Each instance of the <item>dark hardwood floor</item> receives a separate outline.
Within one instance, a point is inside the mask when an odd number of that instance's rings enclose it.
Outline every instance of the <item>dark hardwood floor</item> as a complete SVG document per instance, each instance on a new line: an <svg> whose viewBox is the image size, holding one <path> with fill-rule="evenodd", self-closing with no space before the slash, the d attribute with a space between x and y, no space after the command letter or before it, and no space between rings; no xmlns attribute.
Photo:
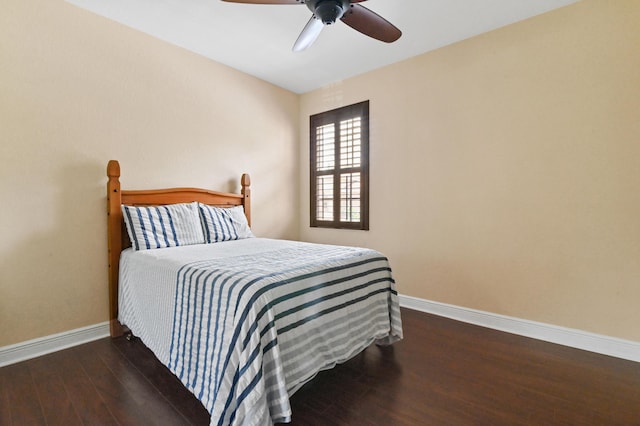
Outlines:
<svg viewBox="0 0 640 426"><path fill-rule="evenodd" d="M405 339L389 348L372 346L345 364L320 374L292 397L294 425L640 425L640 364L482 328L414 311L402 309ZM9 366L0 369L0 425L207 425L210 417L199 402L155 358L140 342L106 338L80 346Z"/></svg>

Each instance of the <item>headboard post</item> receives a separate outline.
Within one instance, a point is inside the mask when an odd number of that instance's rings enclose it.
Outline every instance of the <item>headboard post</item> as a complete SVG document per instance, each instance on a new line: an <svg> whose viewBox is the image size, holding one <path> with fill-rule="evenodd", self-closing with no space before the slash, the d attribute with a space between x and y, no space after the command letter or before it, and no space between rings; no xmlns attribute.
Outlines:
<svg viewBox="0 0 640 426"><path fill-rule="evenodd" d="M241 178L241 187L242 185L241 193L243 196L243 204L245 215L247 219L249 226L251 226L251 207L250 196L251 192L250 185L250 178L249 174L244 173Z"/></svg>
<svg viewBox="0 0 640 426"><path fill-rule="evenodd" d="M123 329L121 325L118 321L118 289L119 259L122 248L122 234L121 229L123 217L122 218L121 202L120 167L118 161L114 160L109 160L107 167L107 174L108 178L107 191L108 238L108 254L109 304L109 313L110 333L113 338L123 334Z"/></svg>

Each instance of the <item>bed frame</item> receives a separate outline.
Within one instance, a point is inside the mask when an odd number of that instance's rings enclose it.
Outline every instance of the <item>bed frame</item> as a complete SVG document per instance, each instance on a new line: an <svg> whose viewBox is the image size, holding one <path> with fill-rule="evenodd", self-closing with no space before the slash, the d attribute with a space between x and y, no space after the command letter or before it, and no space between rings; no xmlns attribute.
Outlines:
<svg viewBox="0 0 640 426"><path fill-rule="evenodd" d="M125 332L125 328L118 320L118 287L120 255L123 249L131 246L123 219L121 205L160 205L192 202L196 201L206 204L222 207L229 207L242 205L250 227L251 225L250 184L250 178L248 174L243 174L241 180L241 194L211 191L197 188L176 188L145 190L121 190L120 179L120 166L117 160L109 160L107 167L108 182L107 187L108 262L109 298L109 317L111 338L120 336Z"/></svg>

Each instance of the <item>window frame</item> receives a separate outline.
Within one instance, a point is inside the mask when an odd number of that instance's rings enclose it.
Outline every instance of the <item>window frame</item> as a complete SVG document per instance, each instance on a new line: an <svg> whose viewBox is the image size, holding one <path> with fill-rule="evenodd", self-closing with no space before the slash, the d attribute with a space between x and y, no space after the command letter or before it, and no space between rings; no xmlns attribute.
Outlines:
<svg viewBox="0 0 640 426"><path fill-rule="evenodd" d="M320 113L310 116L310 226L320 228L369 230L369 100ZM359 116L361 120L360 131L360 166L340 169L340 131L339 126L341 121L348 120ZM340 174L360 172L360 221L356 222L340 221ZM319 171L317 165L317 136L316 129L330 124L334 124L334 169ZM333 220L321 220L317 219L318 191L317 184L318 176L329 175L333 176Z"/></svg>

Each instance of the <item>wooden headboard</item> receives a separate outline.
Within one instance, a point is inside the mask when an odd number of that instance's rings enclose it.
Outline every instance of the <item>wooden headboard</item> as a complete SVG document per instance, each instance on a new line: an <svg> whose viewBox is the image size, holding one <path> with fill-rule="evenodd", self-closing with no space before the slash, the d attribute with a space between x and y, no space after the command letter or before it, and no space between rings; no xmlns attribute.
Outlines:
<svg viewBox="0 0 640 426"><path fill-rule="evenodd" d="M227 207L242 205L249 224L251 224L250 189L250 178L248 174L243 174L241 180L241 194L211 191L197 188L177 188L142 190L122 190L120 183L120 166L117 160L109 160L107 167L108 182L107 187L108 258L109 268L109 299L110 333L113 338L122 335L124 330L118 319L118 284L120 255L123 249L131 246L123 219L121 205L160 205L192 202L196 201L214 206Z"/></svg>

